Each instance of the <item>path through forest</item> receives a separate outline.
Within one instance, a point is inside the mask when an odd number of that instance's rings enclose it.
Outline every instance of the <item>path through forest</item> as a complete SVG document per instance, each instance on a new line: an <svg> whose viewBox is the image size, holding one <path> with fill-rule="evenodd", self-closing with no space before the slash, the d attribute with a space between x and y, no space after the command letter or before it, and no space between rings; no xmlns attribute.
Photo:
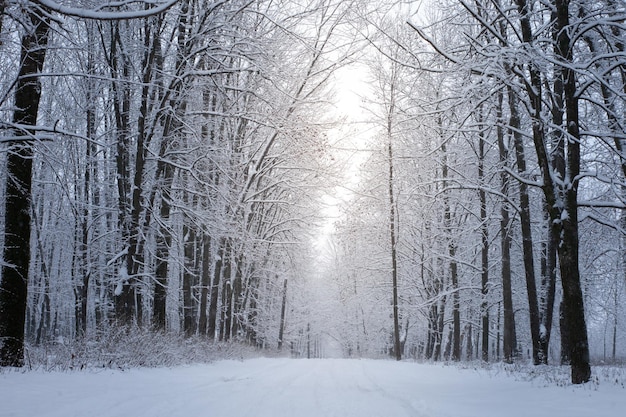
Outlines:
<svg viewBox="0 0 626 417"><path fill-rule="evenodd" d="M268 417L393 416L432 417L601 416L605 417L622 416L626 405L626 392L623 385L595 383L582 386L557 386L538 379L523 380L500 371L461 369L452 366L421 364L383 360L357 360L325 359L320 360L254 359L242 361L223 361L208 365L198 365L174 368L67 372L0 372L0 417L116 417L202 417Z"/></svg>

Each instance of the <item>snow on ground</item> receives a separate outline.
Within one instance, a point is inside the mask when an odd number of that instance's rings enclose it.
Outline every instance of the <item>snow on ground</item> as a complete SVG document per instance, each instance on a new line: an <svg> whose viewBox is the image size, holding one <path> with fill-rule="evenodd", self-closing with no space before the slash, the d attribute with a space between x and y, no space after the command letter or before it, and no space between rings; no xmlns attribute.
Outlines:
<svg viewBox="0 0 626 417"><path fill-rule="evenodd" d="M0 417L174 417L307 417L353 416L364 417L493 417L623 416L626 409L626 389L620 384L588 384L584 386L558 386L532 380L522 380L504 372L462 369L450 366L381 360L303 359L253 359L242 361L223 361L212 364L171 368L69 372L0 372Z"/></svg>

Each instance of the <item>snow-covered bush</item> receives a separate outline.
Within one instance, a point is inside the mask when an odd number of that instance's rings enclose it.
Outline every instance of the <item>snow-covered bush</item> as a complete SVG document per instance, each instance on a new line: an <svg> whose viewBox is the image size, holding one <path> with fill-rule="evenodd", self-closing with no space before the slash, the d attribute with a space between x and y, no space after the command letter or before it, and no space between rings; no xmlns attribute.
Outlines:
<svg viewBox="0 0 626 417"><path fill-rule="evenodd" d="M137 367L151 367L174 366L195 363L206 363L221 359L244 359L264 355L270 352L261 352L249 346L233 342L213 342L201 337L185 338L176 334L155 332L134 328L118 328L90 337L74 340L59 338L53 342L38 346L27 346L25 358L28 369L62 370L73 370L101 368L127 369Z"/></svg>

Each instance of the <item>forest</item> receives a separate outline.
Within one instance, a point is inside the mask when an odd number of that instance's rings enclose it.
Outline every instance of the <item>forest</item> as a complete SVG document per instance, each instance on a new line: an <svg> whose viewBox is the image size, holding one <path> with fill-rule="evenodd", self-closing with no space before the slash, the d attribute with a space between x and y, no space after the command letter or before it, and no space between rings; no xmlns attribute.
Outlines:
<svg viewBox="0 0 626 417"><path fill-rule="evenodd" d="M105 2L89 0L0 1L0 232L0 367L20 367L54 350L67 361L94 362L88 351L106 352L108 361L135 339L157 363L162 340L209 351L236 345L259 351L302 357L386 357L426 361L470 361L568 365L574 384L590 381L592 365L625 360L626 214L626 4L621 0L384 0L128 0Z"/></svg>

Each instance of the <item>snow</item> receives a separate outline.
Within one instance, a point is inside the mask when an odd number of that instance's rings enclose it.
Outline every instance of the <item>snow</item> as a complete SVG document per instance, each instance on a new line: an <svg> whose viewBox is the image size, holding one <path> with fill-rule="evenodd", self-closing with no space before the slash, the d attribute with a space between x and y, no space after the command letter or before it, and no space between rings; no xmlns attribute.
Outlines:
<svg viewBox="0 0 626 417"><path fill-rule="evenodd" d="M363 417L382 416L444 417L601 416L606 417L623 416L626 408L626 393L622 384L596 383L579 386L553 384L518 378L507 372L479 369L461 369L451 366L381 360L315 359L253 359L242 361L222 361L211 364L171 368L61 372L29 372L9 371L0 373L0 417L100 417L130 416L137 417L206 417L355 416Z"/></svg>

